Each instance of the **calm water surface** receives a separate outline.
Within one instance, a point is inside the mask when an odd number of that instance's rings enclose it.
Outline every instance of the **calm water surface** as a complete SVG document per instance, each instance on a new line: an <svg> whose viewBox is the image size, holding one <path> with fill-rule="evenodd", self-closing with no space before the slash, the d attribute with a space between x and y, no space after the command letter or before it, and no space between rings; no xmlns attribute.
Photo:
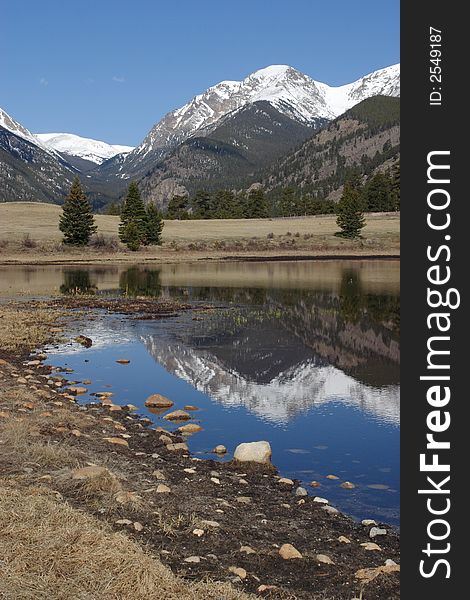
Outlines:
<svg viewBox="0 0 470 600"><path fill-rule="evenodd" d="M358 518L375 518L394 524L399 524L399 263L394 261L312 261L293 263L246 263L171 265L155 267L95 266L87 268L47 267L1 268L0 296L22 293L39 296L84 291L100 294L165 297L215 305L218 310L202 313L182 313L178 317L157 321L133 320L116 315L92 321L80 332L90 336L95 344L88 350L70 343L50 351L50 363L75 368L74 379L91 379L90 393L112 388L115 403L133 403L157 424L169 427L167 422L144 407L145 397L158 392L174 400L176 409L192 403L200 408L193 416L205 429L189 438L190 449L198 456L214 458L209 450L221 443L228 447L227 460L239 442L266 439L273 445L273 460L283 476L299 478L311 493L326 497L338 508ZM354 482L355 490L344 490L339 486L344 481ZM114 361L121 357L132 360L128 366L119 365ZM308 486L313 479L322 485L314 489Z"/></svg>

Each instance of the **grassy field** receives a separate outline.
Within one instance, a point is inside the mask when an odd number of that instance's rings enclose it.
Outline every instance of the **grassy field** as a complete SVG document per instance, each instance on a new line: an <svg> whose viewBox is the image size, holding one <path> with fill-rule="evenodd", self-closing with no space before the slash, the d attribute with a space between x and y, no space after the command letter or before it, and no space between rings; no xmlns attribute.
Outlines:
<svg viewBox="0 0 470 600"><path fill-rule="evenodd" d="M22 202L0 204L0 262L52 262L110 260L134 261L139 259L173 262L203 258L222 258L233 255L284 255L288 256L305 255L319 256L332 255L372 255L383 256L399 254L399 213L380 213L367 215L367 223L362 240L344 240L333 235L338 229L333 215L268 219L176 221L166 221L163 235L163 246L158 248L145 248L137 254L128 252L124 248L96 247L77 251L63 248L60 243L62 237L58 227L61 208L56 205ZM98 232L110 240L117 240L119 218L115 216L97 215Z"/></svg>

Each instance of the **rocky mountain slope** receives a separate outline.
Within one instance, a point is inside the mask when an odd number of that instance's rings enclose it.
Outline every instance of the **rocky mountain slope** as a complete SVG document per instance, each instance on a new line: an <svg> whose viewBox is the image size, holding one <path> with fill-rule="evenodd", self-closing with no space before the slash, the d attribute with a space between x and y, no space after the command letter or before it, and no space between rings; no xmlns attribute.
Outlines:
<svg viewBox="0 0 470 600"><path fill-rule="evenodd" d="M115 172L125 177L137 177L144 174L173 149L189 138L198 135L209 136L224 116L244 106L261 101L267 102L283 115L314 129L326 119L331 120L365 98L378 94L399 96L399 64L369 74L352 83L343 86L333 87L316 81L292 67L285 65L274 65L256 71L241 81L224 81L210 88L183 106L169 113L154 126L141 144L126 156L124 160L109 161L105 168L107 173Z"/></svg>
<svg viewBox="0 0 470 600"><path fill-rule="evenodd" d="M400 98L377 96L363 101L329 124L305 142L294 152L275 163L264 175L261 180L265 189L275 193L286 187L296 188L307 194L324 199L337 200L344 182L354 171L364 176L376 170L386 170L398 159L400 147Z"/></svg>
<svg viewBox="0 0 470 600"><path fill-rule="evenodd" d="M141 180L140 187L146 200L165 208L172 195L193 193L199 188L210 190L243 186L259 169L268 165L311 136L312 130L310 126L299 122L281 113L266 101L258 101L233 111L222 118L206 137L200 136L191 137L176 148Z"/></svg>
<svg viewBox="0 0 470 600"><path fill-rule="evenodd" d="M74 173L73 168L54 151L47 148L39 141L25 128L4 111L0 109L0 201L19 200L28 200L54 202L63 195L70 186Z"/></svg>

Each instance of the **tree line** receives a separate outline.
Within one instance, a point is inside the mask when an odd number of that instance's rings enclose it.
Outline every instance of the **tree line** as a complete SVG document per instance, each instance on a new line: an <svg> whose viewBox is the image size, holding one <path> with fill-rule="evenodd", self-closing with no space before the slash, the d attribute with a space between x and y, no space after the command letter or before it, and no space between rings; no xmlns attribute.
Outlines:
<svg viewBox="0 0 470 600"><path fill-rule="evenodd" d="M267 194L260 188L239 192L228 190L220 190L213 192L199 190L193 196L177 195L170 199L165 215L165 219L235 219L302 216L322 214L337 214L337 203L331 200L323 199L307 194L296 188L289 187L274 195ZM365 179L353 172L347 181L354 181L354 188L358 192L363 212L389 212L398 211L400 207L400 165L398 161L389 172L378 172Z"/></svg>

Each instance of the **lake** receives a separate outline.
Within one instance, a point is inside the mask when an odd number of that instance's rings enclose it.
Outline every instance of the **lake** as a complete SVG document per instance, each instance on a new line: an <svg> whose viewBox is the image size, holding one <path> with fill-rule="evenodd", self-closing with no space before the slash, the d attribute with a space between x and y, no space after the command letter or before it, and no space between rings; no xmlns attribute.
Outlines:
<svg viewBox="0 0 470 600"><path fill-rule="evenodd" d="M75 343L49 349L49 363L74 368L74 379L90 379L89 392L112 390L116 404L133 403L158 426L176 428L143 406L147 395L160 393L175 401L175 409L194 404L200 409L192 416L204 429L188 438L190 449L198 457L229 461L236 445L242 441L269 440L273 449L273 461L283 476L299 479L310 493L328 498L333 505L356 518L373 518L399 525L399 326L399 261L390 260L329 261L200 263L151 266L97 265L86 267L46 266L0 267L0 297L24 295L37 297L84 292L99 294L172 298L215 307L216 310L181 312L178 316L156 321L138 320L118 315L108 315L92 320L78 331L91 337L94 345L87 350ZM229 448L226 457L217 459L210 451L220 443ZM117 357L130 359L128 366L115 363ZM354 483L354 489L342 489L345 480ZM82 396L81 401L89 402L94 396Z"/></svg>

